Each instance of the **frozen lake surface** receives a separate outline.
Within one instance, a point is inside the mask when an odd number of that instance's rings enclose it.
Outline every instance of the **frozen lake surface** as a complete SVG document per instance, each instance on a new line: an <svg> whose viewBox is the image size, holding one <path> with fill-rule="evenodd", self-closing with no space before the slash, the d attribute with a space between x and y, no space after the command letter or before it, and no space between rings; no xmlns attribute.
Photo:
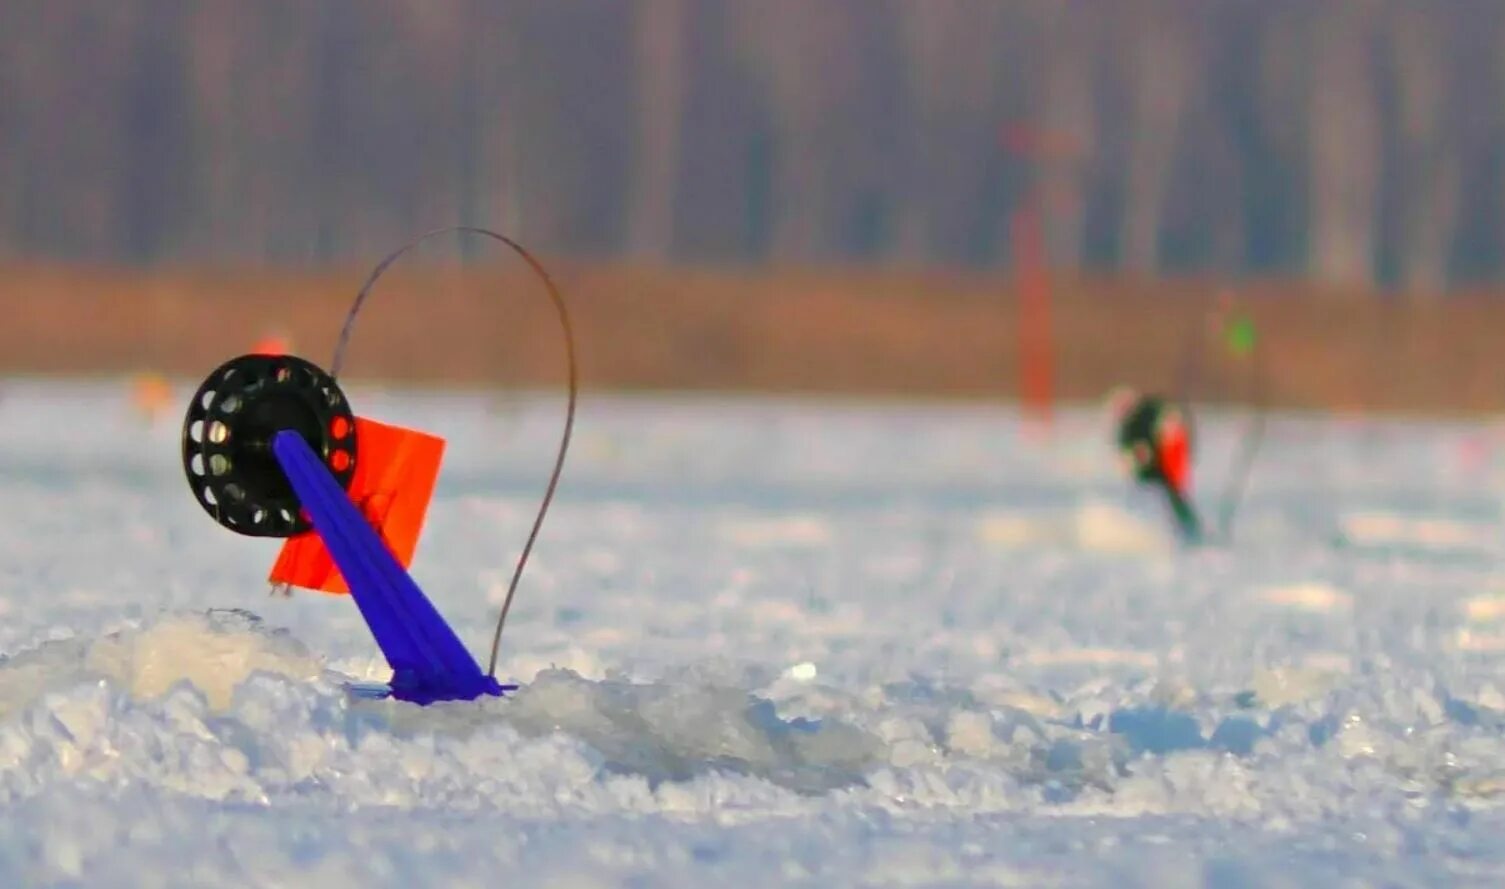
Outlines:
<svg viewBox="0 0 1505 889"><path fill-rule="evenodd" d="M179 469L177 409L153 424L132 414L125 385L8 382L0 406L0 886L644 886L895 885L1227 887L1501 885L1505 875L1505 478L1493 432L1482 424L1273 417L1232 544L1184 550L1168 537L1157 502L1126 491L1095 412L1066 412L1049 440L1030 436L1006 408L741 399L585 397L574 455L510 621L499 674L524 686L512 699L426 708L350 699L344 683L385 679L384 664L348 598L310 594L271 598L264 580L277 544L223 532L192 501ZM543 483L563 407L555 396L404 395L352 390L360 414L445 434L451 447L413 573L479 658ZM1215 502L1242 417L1204 417L1198 494Z"/></svg>

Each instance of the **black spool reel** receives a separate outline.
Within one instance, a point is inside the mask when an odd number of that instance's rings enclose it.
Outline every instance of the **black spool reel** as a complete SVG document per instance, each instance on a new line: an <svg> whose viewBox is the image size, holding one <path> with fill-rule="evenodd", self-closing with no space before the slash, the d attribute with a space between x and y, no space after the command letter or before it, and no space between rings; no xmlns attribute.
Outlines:
<svg viewBox="0 0 1505 889"><path fill-rule="evenodd" d="M272 451L274 434L287 429L300 433L342 487L348 489L355 473L357 454L354 414L333 377L307 360L293 356L245 355L230 360L211 373L195 393L185 417L182 438L183 467L196 500L215 521L228 529L247 536L286 538L310 530L312 526Z"/></svg>

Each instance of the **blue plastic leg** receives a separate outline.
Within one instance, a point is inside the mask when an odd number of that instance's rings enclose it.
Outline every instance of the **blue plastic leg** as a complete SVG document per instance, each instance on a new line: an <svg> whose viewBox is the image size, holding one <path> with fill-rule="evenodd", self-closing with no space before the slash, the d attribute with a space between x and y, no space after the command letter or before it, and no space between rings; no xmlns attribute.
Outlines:
<svg viewBox="0 0 1505 889"><path fill-rule="evenodd" d="M483 695L502 695L503 687L482 672L478 664L299 433L282 430L273 439L273 452L342 574L361 613L394 673L391 684L393 697L422 705L444 700L470 700Z"/></svg>

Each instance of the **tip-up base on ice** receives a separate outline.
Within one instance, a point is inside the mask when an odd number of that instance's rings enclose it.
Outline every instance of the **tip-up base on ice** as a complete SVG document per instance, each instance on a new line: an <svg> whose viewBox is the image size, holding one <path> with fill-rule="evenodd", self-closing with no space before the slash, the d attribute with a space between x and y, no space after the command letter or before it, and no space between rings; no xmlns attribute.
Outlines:
<svg viewBox="0 0 1505 889"><path fill-rule="evenodd" d="M484 672L406 570L414 550L442 450L442 441L431 436L356 419L333 377L311 363L292 356L245 355L225 363L208 377L190 404L183 435L183 457L189 483L202 507L222 526L249 536L289 538L272 579L334 592L349 592L393 671L389 696L418 704L500 695L516 686L503 686ZM362 448L360 429L379 427L384 433L380 446Z"/></svg>

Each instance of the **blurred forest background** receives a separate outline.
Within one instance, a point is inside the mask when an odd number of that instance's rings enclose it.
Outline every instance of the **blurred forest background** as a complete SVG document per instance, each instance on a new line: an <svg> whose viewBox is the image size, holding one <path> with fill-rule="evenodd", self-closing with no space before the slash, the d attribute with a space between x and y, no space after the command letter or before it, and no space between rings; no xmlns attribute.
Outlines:
<svg viewBox="0 0 1505 889"><path fill-rule="evenodd" d="M620 290L601 267L718 268L769 276L765 291L785 297L775 273L789 268L866 269L846 284L832 271L805 298L851 288L998 311L996 347L972 369L950 370L951 389L1009 389L1014 254L1017 219L1038 201L1063 324L1093 314L1157 289L1199 300L1230 283L1268 293L1341 294L1408 306L1493 288L1505 275L1505 52L1505 3L1490 0L388 0L0 0L0 259L28 270L31 293L53 293L54 311L32 310L40 326L83 284L59 270L111 263L147 291L141 268L357 268L420 230L459 222L492 225L589 273L601 301ZM693 278L666 273L631 291L638 312L652 312L674 290L677 317L720 301L684 294ZM1368 349L1433 321L1391 304L1364 343L1352 343L1356 374ZM36 345L41 327L13 335L28 367L62 365ZM728 308L718 347L697 349L721 361L749 321ZM904 289L874 280L872 268L931 270ZM649 376L654 385L696 380L692 369ZM828 316L835 349L851 318ZM182 313L158 289L158 318ZM1287 340L1323 325L1297 318ZM465 243L466 256L495 256L484 243ZM1194 307L1160 310L1191 324ZM53 344L77 339L49 326Z"/></svg>

